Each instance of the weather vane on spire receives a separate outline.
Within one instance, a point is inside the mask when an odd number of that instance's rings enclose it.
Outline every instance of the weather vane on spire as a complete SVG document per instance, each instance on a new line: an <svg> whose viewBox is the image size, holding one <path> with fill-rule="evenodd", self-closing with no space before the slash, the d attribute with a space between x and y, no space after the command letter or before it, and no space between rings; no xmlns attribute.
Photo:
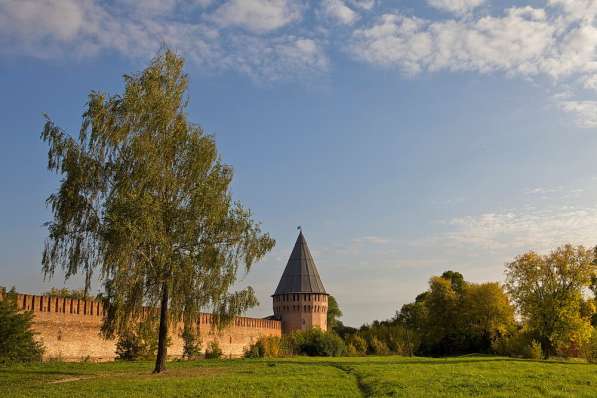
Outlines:
<svg viewBox="0 0 597 398"><path fill-rule="evenodd" d="M302 228L299 224L299 226L297 226L297 230L301 231L302 233Z"/></svg>

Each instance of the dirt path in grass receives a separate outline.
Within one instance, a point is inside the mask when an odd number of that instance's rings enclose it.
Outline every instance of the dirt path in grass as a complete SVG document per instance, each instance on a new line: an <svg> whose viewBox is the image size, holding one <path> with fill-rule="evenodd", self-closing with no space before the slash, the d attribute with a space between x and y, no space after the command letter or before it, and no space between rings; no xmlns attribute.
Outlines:
<svg viewBox="0 0 597 398"><path fill-rule="evenodd" d="M183 369L176 369L168 370L158 375L147 372L129 372L125 371L114 373L116 372L102 372L95 374L77 376L73 376L62 378L56 380L48 381L47 384L58 384L81 381L96 379L126 379L133 378L137 380L140 379L155 379L156 377L171 378L189 378L220 374L225 373L226 369L218 368L187 368Z"/></svg>
<svg viewBox="0 0 597 398"><path fill-rule="evenodd" d="M71 382L96 378L93 376L83 376L79 377L69 377L61 379L55 380L48 382L48 384L58 384Z"/></svg>
<svg viewBox="0 0 597 398"><path fill-rule="evenodd" d="M336 363L330 365L340 370L354 378L356 382L359 391L363 397L368 397L372 396L371 391L369 386L364 383L361 375L353 368L349 366Z"/></svg>

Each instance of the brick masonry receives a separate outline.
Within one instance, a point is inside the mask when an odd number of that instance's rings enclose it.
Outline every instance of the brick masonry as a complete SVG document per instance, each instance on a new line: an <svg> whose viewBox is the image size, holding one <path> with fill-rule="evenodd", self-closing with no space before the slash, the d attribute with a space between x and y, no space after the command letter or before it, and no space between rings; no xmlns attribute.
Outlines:
<svg viewBox="0 0 597 398"><path fill-rule="evenodd" d="M313 328L319 328L325 331L327 330L327 325L328 295L320 293L288 293L273 296L273 305L275 317L281 320L282 333L286 334L296 330L307 330Z"/></svg>
<svg viewBox="0 0 597 398"><path fill-rule="evenodd" d="M22 294L17 294L18 310L33 311L33 328L46 350L44 354L45 359L59 359L67 361L78 361L84 359L96 361L109 361L115 358L116 340L105 340L99 333L105 310L100 302L92 300L83 300ZM213 315L201 313L197 325L204 350L209 342L216 340L227 357L239 357L249 345L261 336L281 336L281 321L274 320L240 317L235 318L230 326L220 331L213 328ZM168 355L173 358L181 357L183 352L182 323L170 328L170 336L171 344L168 348Z"/></svg>

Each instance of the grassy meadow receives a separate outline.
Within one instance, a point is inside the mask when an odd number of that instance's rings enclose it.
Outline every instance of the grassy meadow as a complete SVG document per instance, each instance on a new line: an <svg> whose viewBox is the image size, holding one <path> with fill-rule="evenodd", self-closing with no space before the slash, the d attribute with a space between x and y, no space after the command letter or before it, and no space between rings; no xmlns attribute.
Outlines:
<svg viewBox="0 0 597 398"><path fill-rule="evenodd" d="M439 359L388 356L381 357L308 358L303 357L268 360L207 360L169 363L166 374L151 375L152 363L146 362L82 363L49 363L0 367L0 396L5 397L270 397L370 397L385 396L408 397L458 397L481 396L504 397L597 397L597 365L575 362L535 361L487 356L470 356Z"/></svg>

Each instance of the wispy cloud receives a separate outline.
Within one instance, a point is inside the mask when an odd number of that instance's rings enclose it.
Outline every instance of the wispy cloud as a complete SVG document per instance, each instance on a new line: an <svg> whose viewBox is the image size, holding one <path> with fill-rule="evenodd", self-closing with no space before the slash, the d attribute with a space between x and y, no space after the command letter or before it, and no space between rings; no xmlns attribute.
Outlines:
<svg viewBox="0 0 597 398"><path fill-rule="evenodd" d="M208 70L235 70L260 80L271 80L317 74L327 70L329 62L321 44L313 36L284 32L275 34L276 30L300 19L302 15L297 3L284 0L232 0L217 4L205 0L185 2L179 0L153 1L140 3L127 0L119 0L111 7L97 0L8 0L0 3L0 53L19 54L43 58L82 57L94 56L104 51L115 51L127 57L150 58L165 43L182 52L197 65Z"/></svg>
<svg viewBox="0 0 597 398"><path fill-rule="evenodd" d="M336 22L343 24L349 25L355 22L359 17L358 13L348 6L344 1L340 0L323 0L321 3L322 10L324 15Z"/></svg>
<svg viewBox="0 0 597 398"><path fill-rule="evenodd" d="M321 74L334 68L330 54L343 50L359 61L377 67L393 68L409 76L440 71L465 71L475 73L500 73L527 78L547 77L554 82L554 92L566 93L565 97L554 95L557 107L571 115L581 127L597 128L596 103L590 99L577 97L580 90L597 90L597 0L551 0L531 6L518 2L509 3L480 0L426 0L426 5L446 12L432 19L373 0L326 0L319 2L280 0L149 0L142 2L126 0L5 0L0 2L0 54L17 54L45 58L87 57L110 51L129 57L149 58L163 42L181 51L200 68L213 71L232 70L263 80L298 78Z"/></svg>
<svg viewBox="0 0 597 398"><path fill-rule="evenodd" d="M226 27L240 27L250 31L259 33L266 32L278 29L292 22L300 20L302 16L301 8L298 3L290 0L228 0L217 8L210 17L220 25Z"/></svg>
<svg viewBox="0 0 597 398"><path fill-rule="evenodd" d="M558 186L556 187L536 187L528 189L525 193L529 195L544 195L562 192L565 188L562 186Z"/></svg>
<svg viewBox="0 0 597 398"><path fill-rule="evenodd" d="M370 244L383 245L388 244L392 242L392 240L388 238L377 236L364 236L362 237L354 238L351 242L358 244Z"/></svg>
<svg viewBox="0 0 597 398"><path fill-rule="evenodd" d="M568 113L572 114L576 122L580 127L587 128L593 128L597 127L597 101L575 101L567 100L559 102L561 109Z"/></svg>
<svg viewBox="0 0 597 398"><path fill-rule="evenodd" d="M426 0L427 3L432 7L445 11L457 14L466 14L483 4L486 0Z"/></svg>
<svg viewBox="0 0 597 398"><path fill-rule="evenodd" d="M384 14L371 26L356 30L353 35L352 52L354 56L369 63L397 67L409 74L427 71L431 72L440 70L489 72L498 71L533 75L541 71L554 73L543 65L549 60L546 58L557 29L547 18L544 10L525 7L508 9L503 16L497 17L488 16L476 19L459 19L432 21L395 13Z"/></svg>
<svg viewBox="0 0 597 398"><path fill-rule="evenodd" d="M349 0L351 4L358 8L360 8L364 10L371 10L376 4L376 0Z"/></svg>
<svg viewBox="0 0 597 398"><path fill-rule="evenodd" d="M367 26L356 29L352 34L350 52L355 58L373 65L397 68L407 75L440 71L467 71L480 73L501 72L507 75L529 77L546 76L567 89L570 97L574 90L597 89L597 29L595 25L597 13L597 0L550 0L544 8L525 6L507 8L500 14L493 15L483 14L472 17L467 13L482 4L482 1L459 1L427 0L430 5L462 15L454 18L430 20L397 12L384 13ZM597 127L597 104L593 101L581 101L570 98L553 98L564 112L572 113L580 127ZM570 81L575 88L570 89Z"/></svg>
<svg viewBox="0 0 597 398"><path fill-rule="evenodd" d="M597 207L581 207L565 206L556 208L538 209L532 208L492 213L485 213L474 216L462 216L447 221L448 231L444 233L433 237L433 242L444 246L467 250L515 253L525 250L547 251L565 243L592 245L597 244Z"/></svg>

